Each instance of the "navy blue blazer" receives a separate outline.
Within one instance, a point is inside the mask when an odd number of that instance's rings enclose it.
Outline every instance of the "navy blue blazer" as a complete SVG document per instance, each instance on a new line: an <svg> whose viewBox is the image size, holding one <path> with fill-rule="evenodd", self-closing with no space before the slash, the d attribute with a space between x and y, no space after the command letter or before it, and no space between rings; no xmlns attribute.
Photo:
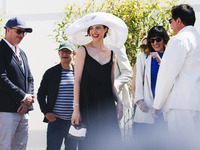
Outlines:
<svg viewBox="0 0 200 150"><path fill-rule="evenodd" d="M2 39L0 43L0 112L16 112L19 107L21 103L21 101L25 96L28 92L28 94L33 94L34 90L33 77L30 71L27 58L23 50L21 49L20 48L20 53L24 66L24 72L21 66L17 57L18 56L15 56L13 51L3 39ZM31 107L29 110L32 109Z"/></svg>

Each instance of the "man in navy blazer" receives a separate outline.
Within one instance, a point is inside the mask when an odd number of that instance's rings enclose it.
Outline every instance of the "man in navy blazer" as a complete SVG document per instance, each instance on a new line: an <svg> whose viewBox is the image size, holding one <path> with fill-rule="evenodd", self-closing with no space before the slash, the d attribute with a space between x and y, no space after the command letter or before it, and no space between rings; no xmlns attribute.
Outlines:
<svg viewBox="0 0 200 150"><path fill-rule="evenodd" d="M26 150L26 148L28 137L28 116L27 112L33 109L32 106L34 96L33 95L33 78L29 67L27 58L23 50L19 48L18 44L19 44L24 37L27 32L31 33L32 29L27 27L24 21L16 17L9 19L4 28L6 29L5 37L0 42L0 150Z"/></svg>

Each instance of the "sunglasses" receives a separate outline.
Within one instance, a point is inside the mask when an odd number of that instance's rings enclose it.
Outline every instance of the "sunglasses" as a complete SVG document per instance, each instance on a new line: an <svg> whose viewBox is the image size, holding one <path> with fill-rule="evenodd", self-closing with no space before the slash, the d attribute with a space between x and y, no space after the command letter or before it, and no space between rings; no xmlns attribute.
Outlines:
<svg viewBox="0 0 200 150"><path fill-rule="evenodd" d="M147 45L145 44L141 44L140 47L142 49L146 48Z"/></svg>
<svg viewBox="0 0 200 150"><path fill-rule="evenodd" d="M169 21L169 24L171 24L173 18L171 18L167 21Z"/></svg>
<svg viewBox="0 0 200 150"><path fill-rule="evenodd" d="M149 39L150 43L154 43L155 40L157 41L155 42L161 42L162 39L160 38L156 38L154 39L150 39L150 41Z"/></svg>
<svg viewBox="0 0 200 150"><path fill-rule="evenodd" d="M11 29L15 29L17 34L21 35L19 34L23 33L24 37L25 36L27 32L20 29L15 28L11 28Z"/></svg>

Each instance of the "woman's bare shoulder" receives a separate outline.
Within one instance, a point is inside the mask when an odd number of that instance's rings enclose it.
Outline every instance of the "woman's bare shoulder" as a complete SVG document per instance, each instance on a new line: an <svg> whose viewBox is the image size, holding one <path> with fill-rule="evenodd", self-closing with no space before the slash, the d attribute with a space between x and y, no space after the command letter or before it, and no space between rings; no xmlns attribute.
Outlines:
<svg viewBox="0 0 200 150"><path fill-rule="evenodd" d="M84 52L85 52L85 50L84 46L80 46L77 50L77 51Z"/></svg>

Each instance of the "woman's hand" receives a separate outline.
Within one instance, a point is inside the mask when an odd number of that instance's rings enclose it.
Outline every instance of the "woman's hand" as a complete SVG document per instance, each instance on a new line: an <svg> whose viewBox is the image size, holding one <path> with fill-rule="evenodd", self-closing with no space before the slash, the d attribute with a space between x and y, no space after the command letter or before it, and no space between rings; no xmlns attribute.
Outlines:
<svg viewBox="0 0 200 150"><path fill-rule="evenodd" d="M149 107L144 101L145 100L139 100L137 103L137 104L142 112L148 113L146 112L148 112L150 108Z"/></svg>
<svg viewBox="0 0 200 150"><path fill-rule="evenodd" d="M79 125L81 120L79 107L78 107L74 108L74 109L71 120L71 124L74 125Z"/></svg>
<svg viewBox="0 0 200 150"><path fill-rule="evenodd" d="M117 107L118 120L122 120L121 119L123 116L123 106L122 102L119 102L118 100L117 104L116 109Z"/></svg>
<svg viewBox="0 0 200 150"><path fill-rule="evenodd" d="M156 61L160 64L161 63L161 59L158 53L159 52L150 52L150 55L156 60L158 60Z"/></svg>

